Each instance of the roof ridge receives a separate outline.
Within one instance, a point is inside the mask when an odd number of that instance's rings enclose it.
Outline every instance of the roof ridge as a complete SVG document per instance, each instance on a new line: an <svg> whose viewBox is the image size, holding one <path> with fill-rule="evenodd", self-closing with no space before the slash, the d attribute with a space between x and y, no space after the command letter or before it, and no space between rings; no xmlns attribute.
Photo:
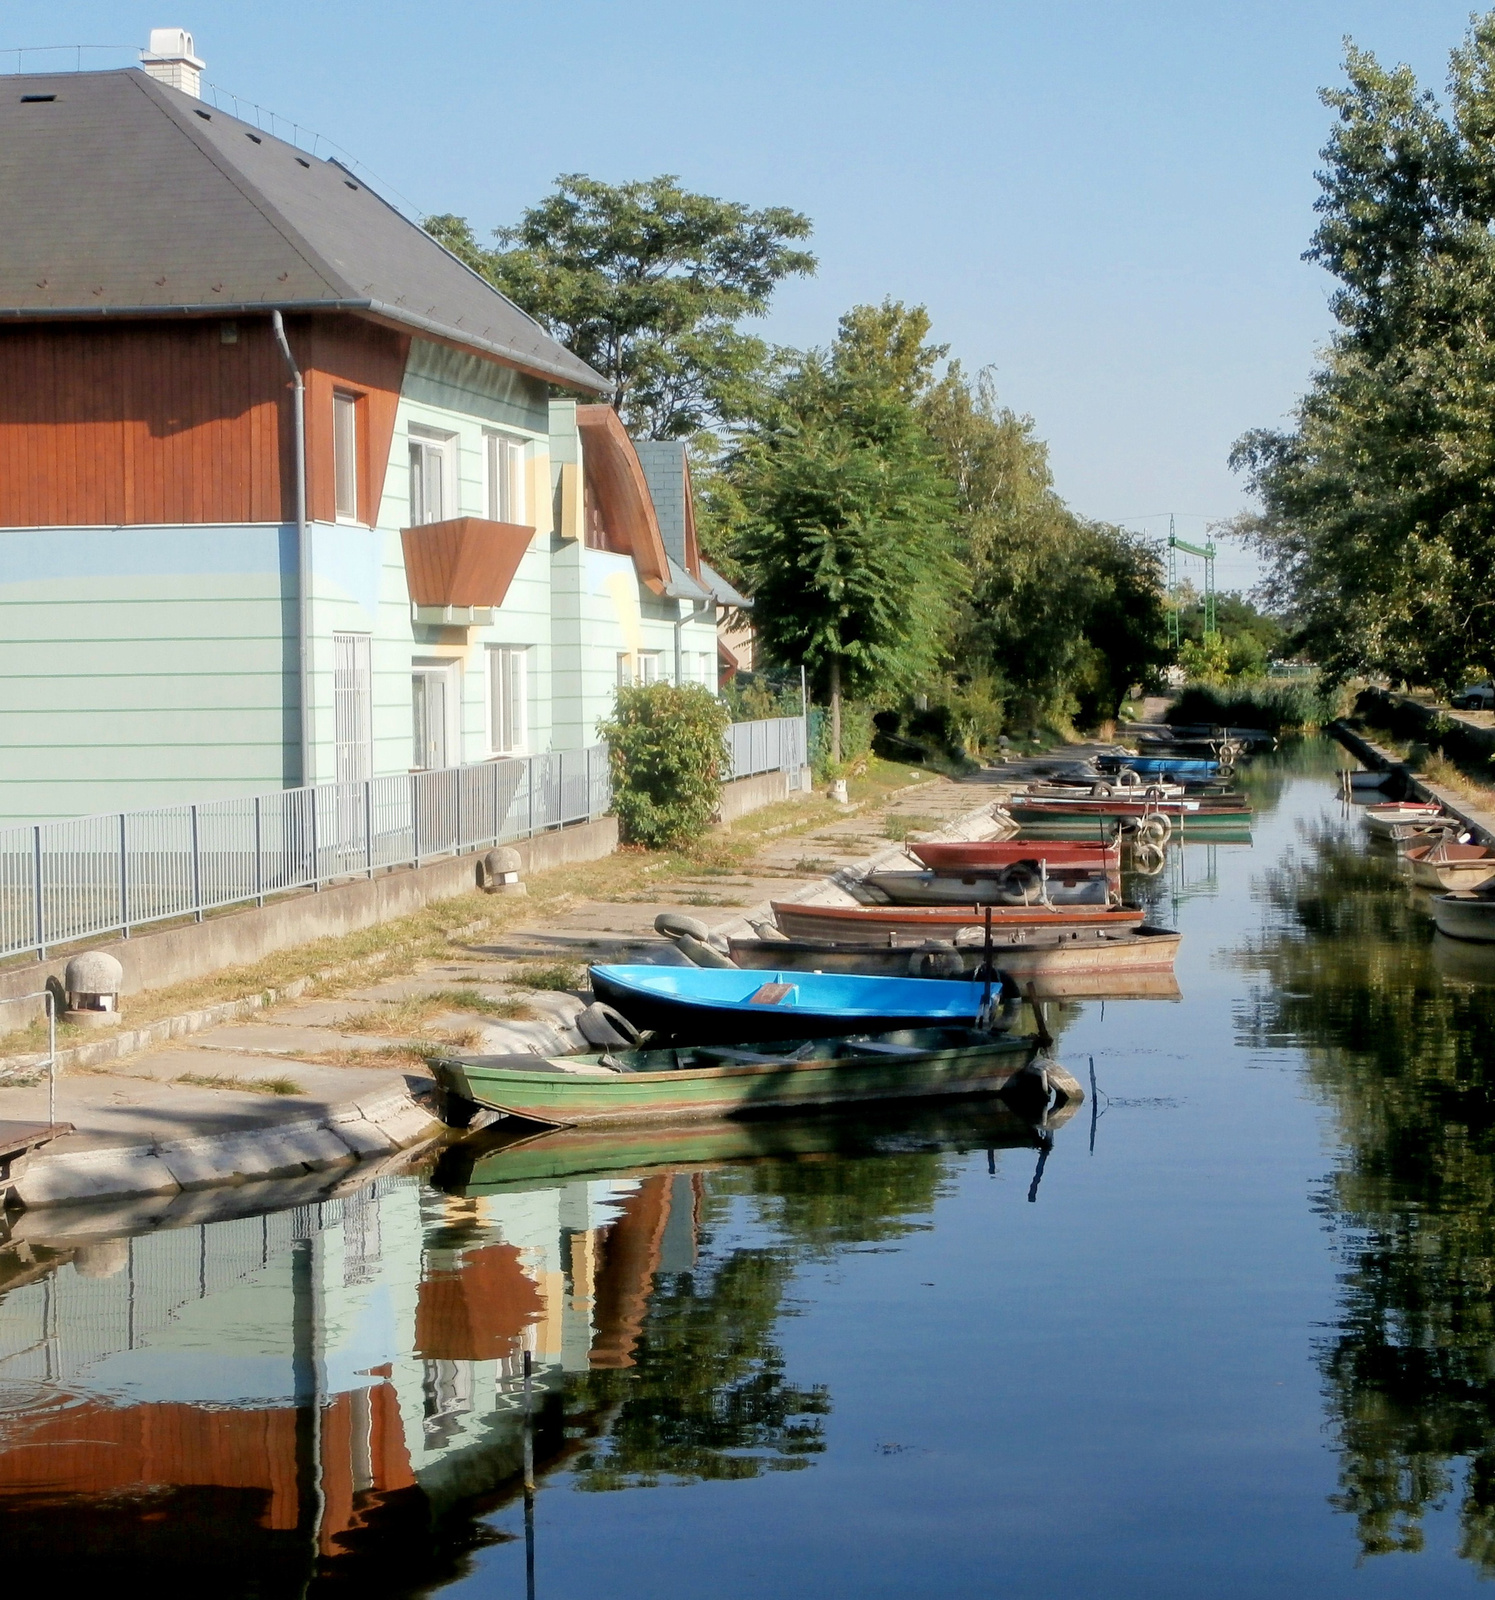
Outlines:
<svg viewBox="0 0 1495 1600"><path fill-rule="evenodd" d="M164 87L139 68L123 69L138 89L188 140L252 208L258 212L266 221L341 301L360 299L360 295L342 274L336 271L293 224L260 192L249 176L185 120L186 110L176 107L164 93ZM267 136L254 130L259 139L269 138L286 149L299 155L294 148L273 134ZM215 109L214 114L222 115L248 129L248 123Z"/></svg>

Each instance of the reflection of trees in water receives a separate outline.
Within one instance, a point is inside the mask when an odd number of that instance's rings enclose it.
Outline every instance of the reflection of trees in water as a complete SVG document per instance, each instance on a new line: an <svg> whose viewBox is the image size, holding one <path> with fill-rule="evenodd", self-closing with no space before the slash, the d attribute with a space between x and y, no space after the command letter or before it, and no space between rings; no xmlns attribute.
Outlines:
<svg viewBox="0 0 1495 1600"><path fill-rule="evenodd" d="M568 1386L567 1409L609 1414L604 1433L571 1463L578 1488L603 1489L646 1486L665 1481L737 1479L805 1467L825 1447L821 1420L832 1408L826 1387L789 1383L774 1334L796 1266L860 1243L886 1241L929 1226L933 1205L946 1186L948 1163L938 1151L918 1150L857 1159L831 1154L790 1161L765 1161L720 1169L702 1179L698 1265L693 1271L658 1275L628 1369L592 1372ZM744 1200L771 1244L735 1246L715 1255L712 1236Z"/></svg>
<svg viewBox="0 0 1495 1600"><path fill-rule="evenodd" d="M1445 982L1435 966L1431 927L1383 860L1366 854L1339 828L1325 826L1305 833L1302 845L1265 878L1269 932L1240 958L1264 979L1243 1022L1252 1043L1306 1045L1312 1079L1338 1114L1345 1149L1323 1197L1344 1261L1338 1329L1321 1347L1321 1363L1341 1457L1341 1490L1333 1504L1356 1518L1365 1553L1419 1550L1424 1514L1454 1492L1456 1458L1465 1457L1460 1554L1495 1577L1495 1100L1488 1061L1495 988Z"/></svg>

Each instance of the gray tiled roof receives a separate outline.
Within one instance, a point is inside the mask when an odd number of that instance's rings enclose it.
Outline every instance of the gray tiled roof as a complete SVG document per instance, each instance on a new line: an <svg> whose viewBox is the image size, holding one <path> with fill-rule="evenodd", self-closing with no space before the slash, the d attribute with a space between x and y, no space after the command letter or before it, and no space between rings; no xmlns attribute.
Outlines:
<svg viewBox="0 0 1495 1600"><path fill-rule="evenodd" d="M0 319L295 309L365 311L528 368L572 388L602 393L607 383L535 322L337 163L314 158L226 113L132 70L0 77Z"/></svg>

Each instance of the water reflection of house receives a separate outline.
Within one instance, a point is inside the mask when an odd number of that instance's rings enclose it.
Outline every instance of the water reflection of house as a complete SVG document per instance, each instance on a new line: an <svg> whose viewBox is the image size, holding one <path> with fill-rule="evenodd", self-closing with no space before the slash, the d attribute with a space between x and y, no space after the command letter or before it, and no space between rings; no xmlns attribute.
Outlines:
<svg viewBox="0 0 1495 1600"><path fill-rule="evenodd" d="M192 1571L229 1563L247 1570L306 1574L313 1554L336 1569L364 1558L409 1563L418 1582L434 1528L450 1507L512 1492L523 1448L523 1350L532 1352L540 1410L571 1373L630 1364L655 1273L690 1267L695 1251L694 1192L690 1178L573 1182L497 1198L454 1202L403 1180L295 1211L89 1244L52 1273L15 1289L0 1302L0 1535L13 1560L42 1562L53 1577L125 1555ZM567 1445L551 1400L552 1423L538 1453L542 1465L562 1459Z"/></svg>

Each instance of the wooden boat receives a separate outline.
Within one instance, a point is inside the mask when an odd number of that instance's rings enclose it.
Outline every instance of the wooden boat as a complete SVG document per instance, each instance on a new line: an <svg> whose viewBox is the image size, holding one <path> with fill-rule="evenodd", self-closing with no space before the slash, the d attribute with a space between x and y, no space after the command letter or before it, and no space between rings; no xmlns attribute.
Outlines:
<svg viewBox="0 0 1495 1600"><path fill-rule="evenodd" d="M1389 770L1384 771L1356 769L1345 769L1348 775L1347 780L1351 791L1357 793L1382 791L1400 775Z"/></svg>
<svg viewBox="0 0 1495 1600"><path fill-rule="evenodd" d="M1239 797L1209 797L1169 801L1106 799L1049 800L1016 796L1004 803L1004 810L1025 834L1052 828L1069 837L1110 824L1136 829L1146 828L1153 818L1160 818L1168 831L1188 836L1220 837L1226 834L1249 836L1253 813ZM1221 806L1216 799L1231 802Z"/></svg>
<svg viewBox="0 0 1495 1600"><path fill-rule="evenodd" d="M879 1033L906 1027L975 1026L988 988L967 978L939 981L840 973L756 971L638 964L591 966L591 987L598 1000L615 1008L637 1028L662 1034L678 1041L731 1042L832 1036L854 1032Z"/></svg>
<svg viewBox="0 0 1495 1600"><path fill-rule="evenodd" d="M1450 838L1441 838L1433 842L1410 845L1404 852L1413 882L1422 887L1447 892L1475 889L1495 877L1495 851L1485 846L1460 843Z"/></svg>
<svg viewBox="0 0 1495 1600"><path fill-rule="evenodd" d="M429 1063L441 1089L459 1100L534 1122L567 1128L671 1119L741 1117L834 1104L996 1093L1036 1061L1037 1041L959 1027L935 1027L783 1042L770 1052L724 1045L551 1057L513 1055L433 1057ZM1048 1084L1069 1100L1083 1099L1081 1088L1061 1067L1044 1062Z"/></svg>
<svg viewBox="0 0 1495 1600"><path fill-rule="evenodd" d="M927 871L870 873L844 887L863 904L910 906L944 905L1017 906L1044 904L1105 906L1111 897L1111 884L1105 871L1078 876L1048 878L1035 862L1033 870L1025 872L1017 865L997 875L966 874L959 875Z"/></svg>
<svg viewBox="0 0 1495 1600"><path fill-rule="evenodd" d="M1441 823L1444 815L1440 806L1434 803L1410 802L1392 802L1366 807L1362 816L1366 827L1374 834L1383 838L1393 838L1395 828L1406 826L1427 826Z"/></svg>
<svg viewBox="0 0 1495 1600"><path fill-rule="evenodd" d="M1211 758L1149 755L1126 755L1097 756L1094 763L1101 772L1131 771L1143 776L1156 775L1202 777L1214 777L1222 772L1222 762Z"/></svg>
<svg viewBox="0 0 1495 1600"><path fill-rule="evenodd" d="M990 872L1020 864L1042 862L1050 878L1102 871L1118 876L1122 860L1119 845L1084 841L989 841L930 841L910 842L907 848L912 855L930 869L945 873Z"/></svg>
<svg viewBox="0 0 1495 1600"><path fill-rule="evenodd" d="M1119 986L1084 992L1119 992L1141 976L1171 975L1182 935L1175 931L1144 925L1134 929L1089 928L1068 930L997 929L993 935L993 964L1025 989L1031 980L1043 988L1085 978ZM831 939L788 939L734 938L729 941L729 954L739 967L756 970L846 972L915 977L956 968L968 975L979 970L986 959L983 937L965 942L916 940L896 935L882 945Z"/></svg>
<svg viewBox="0 0 1495 1600"><path fill-rule="evenodd" d="M471 1197L555 1187L578 1179L691 1172L762 1160L795 1161L834 1155L904 1154L909 1150L1031 1149L1073 1117L1079 1102L1065 1096L1036 1125L997 1096L986 1095L976 1101L875 1102L850 1109L836 1106L770 1117L605 1124L558 1128L505 1117L480 1137L447 1144L430 1178L434 1186L446 1193Z"/></svg>
<svg viewBox="0 0 1495 1600"><path fill-rule="evenodd" d="M986 913L990 911L994 939L1004 938L1004 930L1105 928L1112 931L1133 929L1143 924L1144 912L1133 907L1049 907L1037 906L883 907L805 904L796 902L772 902L772 912L779 929L790 938L824 938L863 943L885 944L890 934L916 938L953 938L962 929L983 930Z"/></svg>
<svg viewBox="0 0 1495 1600"><path fill-rule="evenodd" d="M1495 897L1487 893L1463 892L1437 896L1432 901L1432 913L1437 929L1448 937L1480 943L1495 943Z"/></svg>

